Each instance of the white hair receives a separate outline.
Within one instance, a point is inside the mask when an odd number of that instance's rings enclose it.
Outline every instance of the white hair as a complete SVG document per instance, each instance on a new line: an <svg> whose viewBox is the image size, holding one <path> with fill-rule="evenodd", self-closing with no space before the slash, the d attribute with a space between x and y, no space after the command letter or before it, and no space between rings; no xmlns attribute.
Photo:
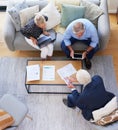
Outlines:
<svg viewBox="0 0 118 130"><path fill-rule="evenodd" d="M85 70L83 69L81 69L77 71L76 75L77 81L81 84L85 86L86 85L91 82L91 77L89 73Z"/></svg>
<svg viewBox="0 0 118 130"><path fill-rule="evenodd" d="M85 29L84 24L80 22L76 22L73 26L73 33L77 33L81 31L84 31Z"/></svg>

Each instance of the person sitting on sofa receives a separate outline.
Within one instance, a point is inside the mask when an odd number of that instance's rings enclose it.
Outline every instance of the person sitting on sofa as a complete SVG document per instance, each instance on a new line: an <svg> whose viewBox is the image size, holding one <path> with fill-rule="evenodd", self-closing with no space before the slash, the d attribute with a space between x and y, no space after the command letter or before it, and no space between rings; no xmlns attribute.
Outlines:
<svg viewBox="0 0 118 130"><path fill-rule="evenodd" d="M51 35L46 31L46 22L48 19L48 17L40 14L36 14L36 15L33 19L29 20L29 22L20 30L21 32L25 37L25 39L30 45L33 44L37 45L38 41L37 43L37 39L41 36L39 35L43 34L47 36ZM47 57L51 57L53 54L53 44L51 43L46 46L42 48L40 48L41 52L41 57L42 59L46 59Z"/></svg>
<svg viewBox="0 0 118 130"><path fill-rule="evenodd" d="M73 22L69 24L64 34L63 40L61 44L61 47L62 49L65 53L68 58L73 57L74 57L74 51L72 47L72 45L78 41L81 41L87 45L88 47L82 54L82 58L86 60L84 60L85 62L86 68L89 69L91 68L91 62L90 60L99 48L98 47L99 40L98 37L97 31L95 27L89 20L82 18L80 19L74 20Z"/></svg>
<svg viewBox="0 0 118 130"><path fill-rule="evenodd" d="M82 110L82 114L85 119L89 121L92 119L93 121L93 117L92 113L93 111L103 107L110 101L112 101L110 100L116 96L112 93L105 90L105 85L104 87L103 79L98 75L94 75L92 78L90 75L86 70L82 69L79 69L76 74L76 78L70 77L67 78L69 81L67 85L72 91L72 93L68 95L67 99L64 98L63 101L64 104L69 107L72 108L78 107L79 108ZM71 83L74 82L76 81L80 84L83 85L83 90L80 94L76 89L76 87Z"/></svg>

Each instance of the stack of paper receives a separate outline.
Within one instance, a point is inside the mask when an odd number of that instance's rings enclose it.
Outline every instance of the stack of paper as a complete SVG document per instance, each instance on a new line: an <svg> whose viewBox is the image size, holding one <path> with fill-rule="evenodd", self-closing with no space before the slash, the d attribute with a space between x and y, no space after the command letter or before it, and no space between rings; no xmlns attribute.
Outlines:
<svg viewBox="0 0 118 130"><path fill-rule="evenodd" d="M77 72L73 65L70 63L57 70L57 72L61 78L62 79L64 80L67 85L68 83L67 79L66 81L67 77L70 77L71 75L76 73Z"/></svg>
<svg viewBox="0 0 118 130"><path fill-rule="evenodd" d="M49 66L45 65L44 67L43 65L43 80L52 81L50 80L55 80L55 66Z"/></svg>
<svg viewBox="0 0 118 130"><path fill-rule="evenodd" d="M37 63L37 65L30 65L26 67L27 71L27 81L29 81L40 80L40 67Z"/></svg>

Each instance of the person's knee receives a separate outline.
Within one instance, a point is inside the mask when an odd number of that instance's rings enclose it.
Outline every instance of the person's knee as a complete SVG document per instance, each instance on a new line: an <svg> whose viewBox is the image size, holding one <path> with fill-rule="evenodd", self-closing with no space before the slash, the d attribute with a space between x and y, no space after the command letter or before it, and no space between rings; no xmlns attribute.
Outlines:
<svg viewBox="0 0 118 130"><path fill-rule="evenodd" d="M74 101L72 100L74 99L72 94L69 94L68 96L68 100L70 101Z"/></svg>
<svg viewBox="0 0 118 130"><path fill-rule="evenodd" d="M66 46L65 47L65 42L63 41L62 40L61 45L62 50L65 50Z"/></svg>
<svg viewBox="0 0 118 130"><path fill-rule="evenodd" d="M47 47L43 47L41 50L41 58L46 58L48 53L48 48Z"/></svg>
<svg viewBox="0 0 118 130"><path fill-rule="evenodd" d="M49 44L48 47L50 50L53 50L53 44Z"/></svg>
<svg viewBox="0 0 118 130"><path fill-rule="evenodd" d="M48 56L52 56L53 54L53 44L49 44L48 47L48 53L47 54Z"/></svg>

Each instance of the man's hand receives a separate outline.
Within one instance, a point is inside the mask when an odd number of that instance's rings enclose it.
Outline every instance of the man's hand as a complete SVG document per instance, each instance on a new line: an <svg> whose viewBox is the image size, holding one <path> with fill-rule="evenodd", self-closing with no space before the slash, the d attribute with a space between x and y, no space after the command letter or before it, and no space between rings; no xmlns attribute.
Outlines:
<svg viewBox="0 0 118 130"><path fill-rule="evenodd" d="M65 80L68 88L75 88L75 86L73 86L72 82L75 81L75 78L70 77L66 77Z"/></svg>
<svg viewBox="0 0 118 130"><path fill-rule="evenodd" d="M82 59L85 59L87 54L87 52L85 50L82 54Z"/></svg>
<svg viewBox="0 0 118 130"><path fill-rule="evenodd" d="M72 57L73 59L74 55L74 51L72 49L70 52L70 57Z"/></svg>
<svg viewBox="0 0 118 130"><path fill-rule="evenodd" d="M68 88L75 88L75 87L71 82L67 84Z"/></svg>
<svg viewBox="0 0 118 130"><path fill-rule="evenodd" d="M70 51L70 57L74 57L74 51L72 47L71 46L70 44L69 46L67 46Z"/></svg>
<svg viewBox="0 0 118 130"><path fill-rule="evenodd" d="M77 82L77 79L73 77L68 77L68 80L71 82Z"/></svg>

